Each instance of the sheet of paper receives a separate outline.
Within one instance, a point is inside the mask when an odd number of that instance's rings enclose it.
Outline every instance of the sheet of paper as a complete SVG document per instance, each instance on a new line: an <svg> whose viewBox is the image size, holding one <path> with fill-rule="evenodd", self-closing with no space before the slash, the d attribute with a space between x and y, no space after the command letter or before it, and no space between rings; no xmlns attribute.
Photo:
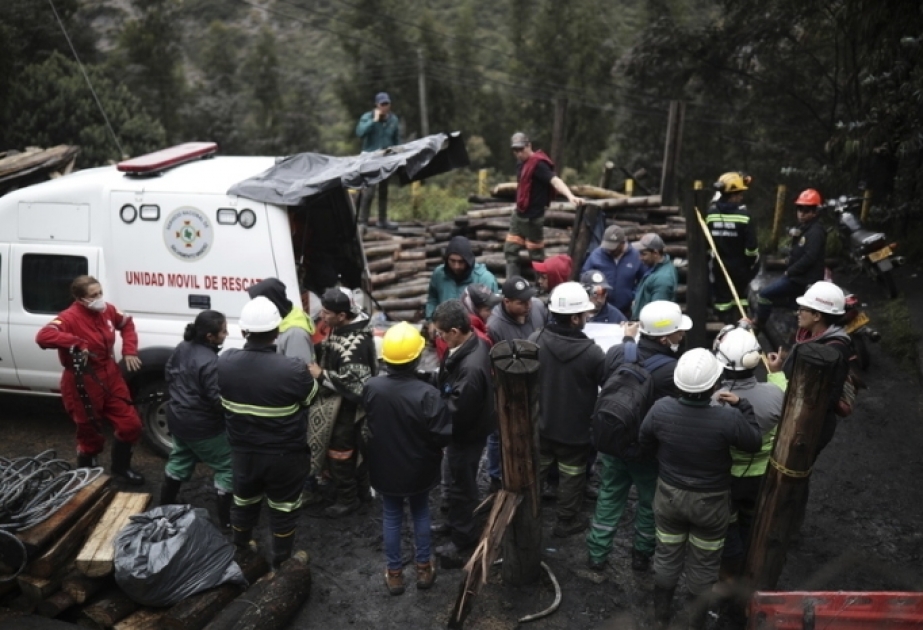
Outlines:
<svg viewBox="0 0 923 630"><path fill-rule="evenodd" d="M623 329L621 325L617 324L595 323L587 323L583 332L606 352L611 346L622 343L623 337Z"/></svg>

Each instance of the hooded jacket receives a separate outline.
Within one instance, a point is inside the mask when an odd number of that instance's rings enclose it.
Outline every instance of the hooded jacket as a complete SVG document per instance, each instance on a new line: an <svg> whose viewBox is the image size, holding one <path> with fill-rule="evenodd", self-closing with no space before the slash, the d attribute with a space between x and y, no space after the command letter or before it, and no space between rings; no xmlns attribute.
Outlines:
<svg viewBox="0 0 923 630"><path fill-rule="evenodd" d="M468 285L473 284L483 284L496 293L499 289L495 276L481 263L477 263L471 247L470 241L464 236L455 236L450 241L446 249L442 265L438 266L432 273L428 290L428 297L425 309L425 319L430 320L437 306L448 300L460 298ZM462 277L455 277L447 263L449 256L454 254L461 256L467 264L467 273Z"/></svg>
<svg viewBox="0 0 923 630"><path fill-rule="evenodd" d="M442 362L438 377L438 387L450 411L452 419L452 441L457 444L482 443L497 426L493 383L489 353L489 344L473 333L455 352L446 355Z"/></svg>
<svg viewBox="0 0 923 630"><path fill-rule="evenodd" d="M731 472L733 477L749 477L763 475L766 470L776 434L776 428L781 418L784 401L784 390L775 384L759 382L752 375L745 378L722 378L719 391L729 391L748 401L753 407L756 419L762 433L762 444L759 452L753 454L743 452L731 446L732 467Z"/></svg>
<svg viewBox="0 0 923 630"><path fill-rule="evenodd" d="M549 291L561 284L568 281L573 267L571 257L565 254L560 254L548 258L543 262L546 266L546 274L548 281L548 287Z"/></svg>
<svg viewBox="0 0 923 630"><path fill-rule="evenodd" d="M825 263L824 259L826 248L826 232L819 220L816 218L800 226L801 231L799 237L793 237L792 247L788 266L784 274L792 281L807 286L823 279Z"/></svg>
<svg viewBox="0 0 923 630"><path fill-rule="evenodd" d="M639 252L629 245L617 262L614 260L608 250L598 247L593 250L583 265L581 273L594 269L602 272L612 289L608 291L607 301L615 307L624 313L630 313L632 301L634 300L636 287L643 277L647 269L641 262Z"/></svg>
<svg viewBox="0 0 923 630"><path fill-rule="evenodd" d="M678 273L669 255L664 255L663 260L655 265L643 278L637 288L632 309L632 319L638 321L641 308L654 301L661 300L674 302L678 280Z"/></svg>
<svg viewBox="0 0 923 630"><path fill-rule="evenodd" d="M539 345L538 399L539 403L539 432L542 437L559 443L571 445L590 445L590 423L599 388L604 383L605 367L605 355L600 347L579 330L550 323L545 329L530 336L529 340Z"/></svg>
<svg viewBox="0 0 923 630"><path fill-rule="evenodd" d="M262 296L270 300L277 308L283 319L279 327L279 335L276 341L277 351L281 354L302 359L307 364L314 362L314 352L311 337L315 332L313 324L302 309L293 305L286 295L286 286L277 278L271 277L262 280L246 289L251 298Z"/></svg>
<svg viewBox="0 0 923 630"><path fill-rule="evenodd" d="M642 335L637 343L637 358L639 363L644 361L657 354L662 354L670 357L675 360L656 369L652 373L655 400L668 396L677 397L680 393L673 379L674 371L678 357L669 347L661 344L654 338ZM607 380L624 361L624 343L635 343L635 341L627 337L623 343L610 347L606 354L605 361L605 371Z"/></svg>
<svg viewBox="0 0 923 630"><path fill-rule="evenodd" d="M524 323L520 323L507 312L502 301L494 307L488 320L487 325L488 334L494 345L503 341L526 340L535 332L542 328L547 318L547 310L540 300L533 297L530 302L530 311L527 315Z"/></svg>
<svg viewBox="0 0 923 630"><path fill-rule="evenodd" d="M169 429L173 435L183 440L191 441L213 438L225 432L225 423L217 376L218 347L194 341L181 341L168 360L164 369L169 395L169 399L166 410Z"/></svg>

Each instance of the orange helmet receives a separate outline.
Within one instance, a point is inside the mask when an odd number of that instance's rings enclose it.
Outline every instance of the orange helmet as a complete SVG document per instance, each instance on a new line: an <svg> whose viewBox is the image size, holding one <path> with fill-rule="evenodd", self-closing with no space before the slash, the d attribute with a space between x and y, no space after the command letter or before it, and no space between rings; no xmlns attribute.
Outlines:
<svg viewBox="0 0 923 630"><path fill-rule="evenodd" d="M820 206L823 204L823 200L820 194L814 189L807 189L800 193L800 194L795 201L795 205L802 206Z"/></svg>

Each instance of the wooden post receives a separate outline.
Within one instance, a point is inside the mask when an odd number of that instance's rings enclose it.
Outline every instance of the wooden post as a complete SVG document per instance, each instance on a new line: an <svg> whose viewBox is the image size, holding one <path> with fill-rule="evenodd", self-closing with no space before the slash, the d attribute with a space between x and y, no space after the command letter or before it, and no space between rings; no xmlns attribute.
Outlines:
<svg viewBox="0 0 923 630"><path fill-rule="evenodd" d="M685 104L681 101L670 101L666 139L665 143L660 194L664 205L673 205L676 201L677 186L676 181L676 169L679 159L682 139Z"/></svg>
<svg viewBox="0 0 923 630"><path fill-rule="evenodd" d="M615 168L614 162L610 161L605 161L604 166L599 185L599 187L605 189L609 189L611 185L612 176Z"/></svg>
<svg viewBox="0 0 923 630"><path fill-rule="evenodd" d="M538 401L534 391L539 367L537 346L527 340L504 341L493 347L490 354L496 379L496 395L499 420L504 490L522 495L523 499L504 537L502 575L504 583L512 585L532 584L541 578L541 547L542 529L538 480L538 433L533 414Z"/></svg>
<svg viewBox="0 0 923 630"><path fill-rule="evenodd" d="M411 205L413 212L413 216L416 217L417 215L417 211L420 205L421 195L421 184L418 180L411 183Z"/></svg>
<svg viewBox="0 0 923 630"><path fill-rule="evenodd" d="M633 196L634 187L634 183L633 179L629 178L624 181L624 193L630 197Z"/></svg>
<svg viewBox="0 0 923 630"><path fill-rule="evenodd" d="M786 187L783 183L778 186L771 237L771 251L775 252L778 248L778 244L780 236L782 221L784 216Z"/></svg>
<svg viewBox="0 0 923 630"><path fill-rule="evenodd" d="M573 262L570 280L579 280L580 271L587 254L594 228L598 220L600 209L596 204L586 204L576 209L575 217L568 252Z"/></svg>
<svg viewBox="0 0 923 630"><path fill-rule="evenodd" d="M794 370L786 392L784 408L771 458L762 485L756 513L757 519L752 530L744 575L755 590L774 590L783 569L790 538L802 521L807 499L810 475L816 456L816 449L821 430L830 404L835 375L842 360L840 352L828 345L809 343L795 346Z"/></svg>
<svg viewBox="0 0 923 630"><path fill-rule="evenodd" d="M487 169L479 169L478 174L478 195L481 197L485 197L489 194L488 183L488 173Z"/></svg>
<svg viewBox="0 0 923 630"><path fill-rule="evenodd" d="M705 237L696 215L697 210L704 214L702 181L695 181L693 190L686 193L683 206L686 223L687 255L687 277L686 310L693 323L693 327L686 335L689 347L707 347L707 333L706 329L707 311L710 292L708 272L708 256Z"/></svg>
<svg viewBox="0 0 923 630"><path fill-rule="evenodd" d="M554 114L551 147L550 148L550 156L555 165L556 172L559 176L563 173L564 165L564 154L566 146L566 129L565 125L567 108L568 102L566 97L556 97L554 103Z"/></svg>
<svg viewBox="0 0 923 630"><path fill-rule="evenodd" d="M870 204L872 196L872 192L870 189L866 188L863 194L863 201L860 216L860 220L863 224L867 221L870 209Z"/></svg>

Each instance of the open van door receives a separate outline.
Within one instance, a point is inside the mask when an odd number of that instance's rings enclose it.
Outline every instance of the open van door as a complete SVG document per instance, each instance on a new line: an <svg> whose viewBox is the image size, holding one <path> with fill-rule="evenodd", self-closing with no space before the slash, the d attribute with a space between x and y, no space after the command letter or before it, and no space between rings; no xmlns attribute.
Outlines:
<svg viewBox="0 0 923 630"><path fill-rule="evenodd" d="M27 383L32 390L57 392L62 370L56 351L40 349L35 340L37 331L73 302L70 292L70 283L79 275L87 274L96 276L99 265L99 248L76 245L60 245L39 243L13 244L10 251L9 302L9 317L7 327L13 361L22 383Z"/></svg>

